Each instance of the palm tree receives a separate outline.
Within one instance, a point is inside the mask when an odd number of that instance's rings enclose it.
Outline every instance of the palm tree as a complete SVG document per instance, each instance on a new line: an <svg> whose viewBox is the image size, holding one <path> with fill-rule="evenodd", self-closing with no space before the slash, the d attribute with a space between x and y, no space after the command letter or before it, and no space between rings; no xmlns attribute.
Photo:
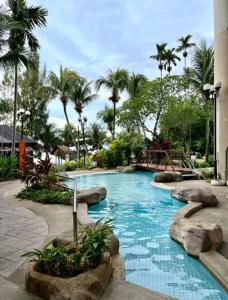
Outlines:
<svg viewBox="0 0 228 300"><path fill-rule="evenodd" d="M60 136L63 141L63 143L64 145L70 147L68 146L72 146L75 145L76 135L76 129L74 125L72 124L70 124L70 129L68 125L69 124L65 124L64 128L60 131ZM73 132L73 137L72 135Z"/></svg>
<svg viewBox="0 0 228 300"><path fill-rule="evenodd" d="M113 108L111 108L106 105L103 111L101 111L97 114L98 118L100 118L107 126L107 128L110 132L113 137L113 129L114 119Z"/></svg>
<svg viewBox="0 0 228 300"><path fill-rule="evenodd" d="M43 147L46 153L46 157L48 157L48 154L52 149L61 144L61 140L58 136L58 132L53 124L47 124L43 127L42 128L40 134L40 139L43 144Z"/></svg>
<svg viewBox="0 0 228 300"><path fill-rule="evenodd" d="M192 35L188 34L190 35L184 36L179 38L178 41L180 43L176 50L177 52L181 52L183 53L184 61L184 69L186 69L186 62L188 54L188 51L187 50L195 46L195 43L191 42L190 41L192 37Z"/></svg>
<svg viewBox="0 0 228 300"><path fill-rule="evenodd" d="M165 70L167 70L170 76L170 74L172 69L172 65L176 66L177 65L176 60L180 61L179 55L178 57L175 53L176 48L175 50L175 48L170 48L172 49L168 49L165 51L164 58L164 62L165 60L164 66Z"/></svg>
<svg viewBox="0 0 228 300"><path fill-rule="evenodd" d="M127 88L128 84L128 71L120 68L115 71L109 70L106 77L101 77L97 79L95 84L96 86L97 91L99 91L102 86L106 87L112 91L112 94L110 98L109 96L109 100L113 103L113 140L115 139L115 135L116 115L116 105L120 99L120 95L119 94L125 90Z"/></svg>
<svg viewBox="0 0 228 300"><path fill-rule="evenodd" d="M67 105L69 97L70 88L72 79L73 79L79 76L74 72L62 67L62 64L59 69L59 76L54 73L55 72L50 72L49 77L49 82L56 96L58 95L63 106L63 109L66 121L70 129L70 124L69 119L67 113Z"/></svg>
<svg viewBox="0 0 228 300"><path fill-rule="evenodd" d="M91 126L89 134L90 134L90 142L94 149L98 150L101 149L104 143L106 138L106 134L101 125L96 123L93 123Z"/></svg>
<svg viewBox="0 0 228 300"><path fill-rule="evenodd" d="M147 79L144 75L140 74L138 74L132 73L130 77L129 78L127 89L128 93L132 99L133 98L139 93L142 86L147 80Z"/></svg>
<svg viewBox="0 0 228 300"><path fill-rule="evenodd" d="M151 58L157 61L158 61L158 67L161 73L161 80L162 78L162 74L164 67L164 62L165 56L164 56L165 54L167 43L164 43L160 44L156 44L157 52L155 55L152 55L148 58Z"/></svg>
<svg viewBox="0 0 228 300"><path fill-rule="evenodd" d="M208 158L208 153L210 134L210 123L212 114L211 111L211 105L202 87L207 83L212 84L214 83L214 51L213 46L208 46L206 40L201 40L200 45L195 48L193 53L192 64L192 69L188 71L188 77L190 81L199 93L200 97L200 100L204 107L207 116L206 120L205 141L206 141L205 154L206 158Z"/></svg>
<svg viewBox="0 0 228 300"><path fill-rule="evenodd" d="M48 14L47 10L39 6L27 6L25 0L7 0L7 9L8 13L6 17L7 24L13 24L16 26L9 26L8 31L9 36L7 41L8 47L8 51L0 57L0 62L3 66L8 67L14 67L14 106L13 123L12 146L12 154L16 153L15 152L15 145L16 123L17 97L18 75L18 68L20 64L27 66L28 60L26 53L26 49L30 51L36 51L40 47L37 39L33 33L33 30L37 27L41 27L46 25L46 18Z"/></svg>
<svg viewBox="0 0 228 300"><path fill-rule="evenodd" d="M81 126L83 138L84 150L86 153L85 133L84 126L85 120L83 120L82 115L84 107L94 100L97 96L96 94L92 93L92 89L91 85L92 81L88 82L85 78L79 77L73 79L70 87L69 96L71 101L74 105L75 111L78 113L79 119Z"/></svg>

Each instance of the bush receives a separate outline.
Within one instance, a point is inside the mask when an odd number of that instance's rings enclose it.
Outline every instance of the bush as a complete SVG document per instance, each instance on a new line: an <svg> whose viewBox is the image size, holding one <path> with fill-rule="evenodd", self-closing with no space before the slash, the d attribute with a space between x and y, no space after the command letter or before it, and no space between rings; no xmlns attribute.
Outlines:
<svg viewBox="0 0 228 300"><path fill-rule="evenodd" d="M64 166L65 166L65 170L67 171L71 171L76 170L77 166L77 162L73 160L69 161L65 161Z"/></svg>
<svg viewBox="0 0 228 300"><path fill-rule="evenodd" d="M210 167L210 164L209 163L205 161L199 162L200 161L195 161L194 164L195 168L206 168Z"/></svg>
<svg viewBox="0 0 228 300"><path fill-rule="evenodd" d="M109 250L110 244L110 239L109 237L112 231L110 226L111 220L107 220L104 224L100 224L99 220L94 227L87 227L82 230L79 238L78 245L72 244L68 247L67 246L57 247L51 247L52 241L45 246L42 250L37 250L31 251L24 254L21 256L27 257L33 262L35 262L35 270L39 272L53 276L64 277L69 277L77 275L83 272L97 267L100 262L101 257L103 252Z"/></svg>
<svg viewBox="0 0 228 300"><path fill-rule="evenodd" d="M41 182L45 180L45 178L51 171L52 165L51 160L48 155L46 157L44 160L40 159L38 160L37 164L33 164L32 167L32 169L26 168L23 173L21 179L21 181L26 183L26 185L36 185Z"/></svg>
<svg viewBox="0 0 228 300"><path fill-rule="evenodd" d="M19 176L19 172L17 168L18 168L18 161L16 156L11 156L7 157L3 156L0 156L0 180L6 180L16 178L20 177Z"/></svg>
<svg viewBox="0 0 228 300"><path fill-rule="evenodd" d="M102 150L98 152L97 153L95 157L96 158L94 158L97 163L97 167L104 167L108 164L106 163L107 161L107 155L106 157L107 150L103 150L105 149Z"/></svg>
<svg viewBox="0 0 228 300"><path fill-rule="evenodd" d="M69 205L71 202L72 197L73 199L73 191L70 191L72 190L62 192L58 191L53 191L49 189L41 187L37 185L27 187L17 194L16 197L21 199L32 200L32 201L47 204L45 203L52 204L60 204Z"/></svg>

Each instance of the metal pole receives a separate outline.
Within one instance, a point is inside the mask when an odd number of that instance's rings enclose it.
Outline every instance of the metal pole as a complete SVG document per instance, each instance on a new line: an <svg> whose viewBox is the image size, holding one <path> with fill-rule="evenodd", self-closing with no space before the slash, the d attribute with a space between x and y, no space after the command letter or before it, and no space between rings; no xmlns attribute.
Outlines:
<svg viewBox="0 0 228 300"><path fill-rule="evenodd" d="M23 124L24 126L23 122L24 124L23 116L21 116L21 140L23 140Z"/></svg>
<svg viewBox="0 0 228 300"><path fill-rule="evenodd" d="M217 154L216 139L217 139L216 132L216 122L217 124L216 112L217 96L216 91L213 96L214 102L214 124L213 128L214 134L214 179L217 180Z"/></svg>
<svg viewBox="0 0 228 300"><path fill-rule="evenodd" d="M73 237L74 241L76 244L77 246L78 242L78 238L77 223L77 192L76 177L74 180L74 189L73 206Z"/></svg>
<svg viewBox="0 0 228 300"><path fill-rule="evenodd" d="M78 137L77 135L78 139L77 144L78 144L77 151L78 167L79 169L80 167L80 148L79 133L79 124L78 127Z"/></svg>

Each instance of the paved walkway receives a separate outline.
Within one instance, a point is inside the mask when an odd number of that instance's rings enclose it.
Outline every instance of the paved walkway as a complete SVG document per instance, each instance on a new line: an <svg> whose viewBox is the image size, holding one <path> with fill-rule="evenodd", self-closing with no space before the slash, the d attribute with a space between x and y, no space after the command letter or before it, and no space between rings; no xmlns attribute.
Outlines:
<svg viewBox="0 0 228 300"><path fill-rule="evenodd" d="M26 252L32 250L35 248L40 248L44 240L48 233L48 228L47 224L44 219L42 219L26 208L22 207L18 207L7 209L0 205L0 271L0 275L4 277L8 277L12 273L27 259L20 256Z"/></svg>

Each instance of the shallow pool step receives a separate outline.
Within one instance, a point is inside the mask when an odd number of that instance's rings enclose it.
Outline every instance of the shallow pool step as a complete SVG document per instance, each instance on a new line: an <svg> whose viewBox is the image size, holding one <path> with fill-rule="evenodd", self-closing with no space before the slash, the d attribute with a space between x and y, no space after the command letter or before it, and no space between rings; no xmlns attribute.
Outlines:
<svg viewBox="0 0 228 300"><path fill-rule="evenodd" d="M198 175L193 173L188 173L190 174L182 174L182 175L185 181L186 180L197 180L198 179Z"/></svg>

